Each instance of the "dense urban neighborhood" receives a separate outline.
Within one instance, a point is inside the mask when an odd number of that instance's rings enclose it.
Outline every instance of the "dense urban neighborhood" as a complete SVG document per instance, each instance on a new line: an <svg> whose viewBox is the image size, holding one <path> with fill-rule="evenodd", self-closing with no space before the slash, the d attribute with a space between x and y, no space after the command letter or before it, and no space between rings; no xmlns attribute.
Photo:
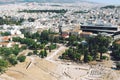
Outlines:
<svg viewBox="0 0 120 80"><path fill-rule="evenodd" d="M79 3L46 3L28 2L23 3L12 3L8 4L0 5L0 74L0 80L120 80L120 12L120 5L103 5L103 4L83 2Z"/></svg>

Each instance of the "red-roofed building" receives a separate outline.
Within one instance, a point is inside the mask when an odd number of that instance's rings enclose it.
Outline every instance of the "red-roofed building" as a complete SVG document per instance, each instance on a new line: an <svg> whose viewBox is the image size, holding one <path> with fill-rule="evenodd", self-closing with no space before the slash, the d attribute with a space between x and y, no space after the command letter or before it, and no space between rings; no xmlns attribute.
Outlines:
<svg viewBox="0 0 120 80"><path fill-rule="evenodd" d="M15 45L17 43L13 42L0 42L0 47L11 47Z"/></svg>
<svg viewBox="0 0 120 80"><path fill-rule="evenodd" d="M91 36L93 33L91 32L81 32L80 35L80 37L86 38Z"/></svg>
<svg viewBox="0 0 120 80"><path fill-rule="evenodd" d="M62 35L60 35L64 38L69 38L69 33L67 32L62 32Z"/></svg>

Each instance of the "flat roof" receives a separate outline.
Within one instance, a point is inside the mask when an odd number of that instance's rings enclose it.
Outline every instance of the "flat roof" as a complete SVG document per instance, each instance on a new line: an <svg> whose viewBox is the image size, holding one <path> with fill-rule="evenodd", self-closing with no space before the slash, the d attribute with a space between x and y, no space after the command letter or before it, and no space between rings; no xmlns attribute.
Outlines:
<svg viewBox="0 0 120 80"><path fill-rule="evenodd" d="M107 30L95 29L81 29L84 30L95 31L106 32L113 32L114 33L118 31L113 30Z"/></svg>
<svg viewBox="0 0 120 80"><path fill-rule="evenodd" d="M98 25L100 26L96 25L82 25L80 26L84 26L95 27L104 27L115 28L119 28L116 26L108 26L106 25L102 26Z"/></svg>
<svg viewBox="0 0 120 80"><path fill-rule="evenodd" d="M84 24L80 26L84 26L97 27L118 27L116 25L106 24Z"/></svg>

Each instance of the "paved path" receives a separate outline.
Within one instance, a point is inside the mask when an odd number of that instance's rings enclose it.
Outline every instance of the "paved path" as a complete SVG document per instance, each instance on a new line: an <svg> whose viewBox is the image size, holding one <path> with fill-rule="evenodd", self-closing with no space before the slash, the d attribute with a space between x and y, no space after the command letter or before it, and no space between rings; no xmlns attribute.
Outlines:
<svg viewBox="0 0 120 80"><path fill-rule="evenodd" d="M56 50L56 51L49 56L45 58L45 60L55 63L57 62L54 60L53 61L54 57L55 56L58 54L59 54L66 49L66 47L62 45Z"/></svg>

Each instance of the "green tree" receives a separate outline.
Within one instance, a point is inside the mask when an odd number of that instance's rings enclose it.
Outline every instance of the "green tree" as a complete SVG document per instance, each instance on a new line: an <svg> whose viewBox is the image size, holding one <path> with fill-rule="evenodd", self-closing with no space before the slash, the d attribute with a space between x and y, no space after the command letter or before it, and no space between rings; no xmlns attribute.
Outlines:
<svg viewBox="0 0 120 80"><path fill-rule="evenodd" d="M40 37L40 36L39 32L35 32L37 33L32 34L32 39L39 39Z"/></svg>
<svg viewBox="0 0 120 80"><path fill-rule="evenodd" d="M44 56L47 57L47 53L48 54L45 48L44 51Z"/></svg>
<svg viewBox="0 0 120 80"><path fill-rule="evenodd" d="M86 50L88 49L84 50L84 61L85 63L88 62L88 50Z"/></svg>
<svg viewBox="0 0 120 80"><path fill-rule="evenodd" d="M44 58L44 52L45 54L44 50L42 50L39 55L42 57L40 58Z"/></svg>
<svg viewBox="0 0 120 80"><path fill-rule="evenodd" d="M31 53L30 51L27 56L29 56L33 55L32 51Z"/></svg>
<svg viewBox="0 0 120 80"><path fill-rule="evenodd" d="M45 44L41 44L40 47L40 49L44 49L45 48Z"/></svg>
<svg viewBox="0 0 120 80"><path fill-rule="evenodd" d="M111 38L109 37L104 36L100 35L96 36L96 39L98 47L98 51L100 54L100 60L102 60L102 54L108 51L109 45L111 42Z"/></svg>
<svg viewBox="0 0 120 80"><path fill-rule="evenodd" d="M20 56L17 58L20 62L24 62L26 58L26 56Z"/></svg>
<svg viewBox="0 0 120 80"><path fill-rule="evenodd" d="M93 57L89 55L88 54L87 59L88 62L93 60Z"/></svg>
<svg viewBox="0 0 120 80"><path fill-rule="evenodd" d="M73 42L77 40L77 37L75 35L71 35L69 38L69 45L73 45Z"/></svg>
<svg viewBox="0 0 120 80"><path fill-rule="evenodd" d="M16 65L18 63L16 59L12 57L8 59L9 61L12 65Z"/></svg>
<svg viewBox="0 0 120 80"><path fill-rule="evenodd" d="M6 69L8 66L8 62L2 59L0 59L0 73L3 73Z"/></svg>
<svg viewBox="0 0 120 80"><path fill-rule="evenodd" d="M49 40L51 43L52 44L54 40L54 35L52 34L49 35Z"/></svg>
<svg viewBox="0 0 120 80"><path fill-rule="evenodd" d="M45 31L41 32L40 39L41 37L41 42L44 43L48 43L49 37L49 32L47 30L43 30Z"/></svg>
<svg viewBox="0 0 120 80"><path fill-rule="evenodd" d="M4 67L7 68L8 66L8 62L2 59L0 59L0 67Z"/></svg>
<svg viewBox="0 0 120 80"><path fill-rule="evenodd" d="M59 40L59 36L58 36L54 37L54 38L53 42L56 43L58 43L60 39Z"/></svg>
<svg viewBox="0 0 120 80"><path fill-rule="evenodd" d="M37 52L39 51L35 50L32 52L36 55L39 53Z"/></svg>
<svg viewBox="0 0 120 80"><path fill-rule="evenodd" d="M9 54L8 61L11 63L9 64L16 65L18 63L17 60L17 58L15 54L11 54L10 56Z"/></svg>
<svg viewBox="0 0 120 80"><path fill-rule="evenodd" d="M12 51L13 54L18 55L20 51L19 47L17 46L19 45L14 45Z"/></svg>
<svg viewBox="0 0 120 80"><path fill-rule="evenodd" d="M112 55L115 60L120 60L120 44L117 44L116 41L113 43Z"/></svg>
<svg viewBox="0 0 120 80"><path fill-rule="evenodd" d="M5 32L3 33L2 31L1 35L3 36L7 36L11 35L10 32Z"/></svg>
<svg viewBox="0 0 120 80"><path fill-rule="evenodd" d="M116 62L116 68L120 70L120 62Z"/></svg>
<svg viewBox="0 0 120 80"><path fill-rule="evenodd" d="M36 20L33 18L28 18L29 23L30 22L34 22Z"/></svg>
<svg viewBox="0 0 120 80"><path fill-rule="evenodd" d="M99 47L97 43L98 43L95 36L91 36L93 37L89 37L87 40L88 44L88 48L91 56L93 56L93 60L96 60L98 53L98 47Z"/></svg>

